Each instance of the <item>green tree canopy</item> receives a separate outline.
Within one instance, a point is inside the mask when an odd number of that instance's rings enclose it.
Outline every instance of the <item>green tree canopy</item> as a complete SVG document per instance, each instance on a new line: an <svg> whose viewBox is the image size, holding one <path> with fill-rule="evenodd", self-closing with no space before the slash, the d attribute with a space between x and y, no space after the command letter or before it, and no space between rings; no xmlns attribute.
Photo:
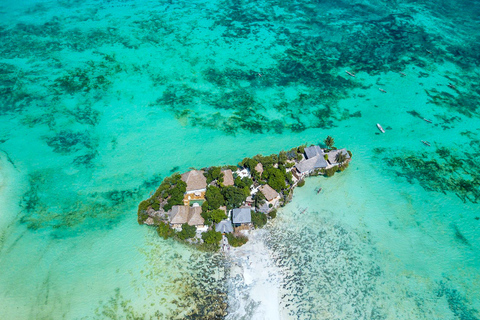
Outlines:
<svg viewBox="0 0 480 320"><path fill-rule="evenodd" d="M172 206L177 205L182 205L183 203L184 194L186 191L186 184L185 182L180 180L173 188L169 189L167 193L168 193L169 197L167 201L167 203L164 207L165 212L166 211L170 210Z"/></svg>
<svg viewBox="0 0 480 320"><path fill-rule="evenodd" d="M284 173L279 169L271 167L269 167L263 171L262 178L266 180L269 185L278 192L286 188L286 184L285 182L286 178Z"/></svg>
<svg viewBox="0 0 480 320"><path fill-rule="evenodd" d="M176 173L171 176L164 179L161 184L157 189L154 194L149 200L150 204L154 210L158 210L161 202L166 199L168 199L164 209L166 211L170 210L173 205L181 205L183 202L183 197L186 190L186 183L181 180L181 174Z"/></svg>
<svg viewBox="0 0 480 320"><path fill-rule="evenodd" d="M247 168L252 172L253 172L255 168L258 163L256 160L249 158L244 158L240 164L243 167Z"/></svg>
<svg viewBox="0 0 480 320"><path fill-rule="evenodd" d="M222 234L213 230L208 230L210 231L205 232L202 234L202 238L206 244L214 244L218 245L222 237Z"/></svg>
<svg viewBox="0 0 480 320"><path fill-rule="evenodd" d="M294 181L293 180L293 176L291 172L287 172L285 175L285 176L287 180L289 185L293 185Z"/></svg>
<svg viewBox="0 0 480 320"><path fill-rule="evenodd" d="M248 238L244 236L240 236L236 237L232 234L231 233L227 233L226 236L230 245L234 247L239 247L246 243L248 240Z"/></svg>
<svg viewBox="0 0 480 320"><path fill-rule="evenodd" d="M288 159L287 154L288 153L282 150L279 154L278 157L278 163L283 164L285 164Z"/></svg>
<svg viewBox="0 0 480 320"><path fill-rule="evenodd" d="M205 220L215 224L227 218L225 211L224 211L220 209L218 209L214 210L205 212L202 212L202 216Z"/></svg>
<svg viewBox="0 0 480 320"><path fill-rule="evenodd" d="M207 201L208 209L212 210L217 209L221 206L224 205L225 201L224 196L223 196L220 188L213 186L208 186L207 191L206 189L205 197Z"/></svg>
<svg viewBox="0 0 480 320"><path fill-rule="evenodd" d="M167 223L161 222L160 222L157 228L157 232L159 236L165 239L172 237L175 233L175 232Z"/></svg>
<svg viewBox="0 0 480 320"><path fill-rule="evenodd" d="M221 168L219 167L210 167L205 170L204 175L206 178L208 184L216 180L220 182L223 182L223 178L224 174L221 172Z"/></svg>
<svg viewBox="0 0 480 320"><path fill-rule="evenodd" d="M234 185L237 187L241 188L248 187L248 188L253 184L253 180L247 177L245 177L241 178L237 176L234 181Z"/></svg>
<svg viewBox="0 0 480 320"><path fill-rule="evenodd" d="M265 170L265 167L273 166L273 165L278 163L278 155L274 154L268 156L257 155L253 158L257 161L261 163L264 167Z"/></svg>
<svg viewBox="0 0 480 320"><path fill-rule="evenodd" d="M253 197L254 203L256 208L259 208L265 203L266 199L265 195L262 192L258 191Z"/></svg>
<svg viewBox="0 0 480 320"><path fill-rule="evenodd" d="M195 226L191 226L186 223L182 225L182 229L181 231L177 233L178 238L182 240L183 240L194 237L196 234L196 228Z"/></svg>
<svg viewBox="0 0 480 320"><path fill-rule="evenodd" d="M332 136L327 136L327 137L324 141L324 142L327 147L327 148L331 149L334 145L334 138L330 137Z"/></svg>
<svg viewBox="0 0 480 320"><path fill-rule="evenodd" d="M252 222L256 228L262 228L267 222L267 215L263 213L254 211L252 209L251 214Z"/></svg>
<svg viewBox="0 0 480 320"><path fill-rule="evenodd" d="M344 153L340 152L339 151L336 155L335 159L337 163L341 163L345 161L346 159L346 155Z"/></svg>
<svg viewBox="0 0 480 320"><path fill-rule="evenodd" d="M231 209L236 208L241 206L244 201L245 201L247 196L245 194L244 190L233 186L228 186L222 189L222 190L225 201L225 203L228 209Z"/></svg>

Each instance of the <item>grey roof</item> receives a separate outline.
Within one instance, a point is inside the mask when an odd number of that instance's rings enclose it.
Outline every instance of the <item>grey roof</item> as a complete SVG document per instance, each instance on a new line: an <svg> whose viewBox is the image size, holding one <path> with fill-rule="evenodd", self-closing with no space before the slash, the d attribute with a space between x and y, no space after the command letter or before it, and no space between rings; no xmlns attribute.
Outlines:
<svg viewBox="0 0 480 320"><path fill-rule="evenodd" d="M296 166L297 170L301 173L304 173L315 169L322 168L326 168L328 164L327 163L323 155L319 155L314 157L307 160L303 160L299 162Z"/></svg>
<svg viewBox="0 0 480 320"><path fill-rule="evenodd" d="M215 231L223 233L229 233L233 232L233 227L231 222L229 221L231 220L222 220L222 221L218 223L215 227Z"/></svg>
<svg viewBox="0 0 480 320"><path fill-rule="evenodd" d="M342 148L344 149L332 150L328 153L328 159L331 164L335 164L337 163L336 159L336 155L339 153L342 153L346 155L346 159L350 159L350 156L346 148Z"/></svg>
<svg viewBox="0 0 480 320"><path fill-rule="evenodd" d="M318 155L323 155L324 153L322 149L317 145L313 145L315 146L311 146L304 149L307 160L308 159L312 158Z"/></svg>
<svg viewBox="0 0 480 320"><path fill-rule="evenodd" d="M250 211L251 209L247 207L241 207L243 208L239 208L233 209L232 216L232 220L234 224L245 223L251 223L251 213Z"/></svg>

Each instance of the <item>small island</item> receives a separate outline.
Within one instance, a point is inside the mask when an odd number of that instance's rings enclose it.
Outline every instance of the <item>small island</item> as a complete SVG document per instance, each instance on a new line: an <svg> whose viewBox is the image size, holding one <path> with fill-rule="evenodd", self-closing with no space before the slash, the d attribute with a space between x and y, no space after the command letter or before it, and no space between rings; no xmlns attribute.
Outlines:
<svg viewBox="0 0 480 320"><path fill-rule="evenodd" d="M155 226L159 235L164 238L173 238L197 247L202 250L215 251L219 249L228 250L230 246L238 247L246 243L248 230L264 227L268 220L276 217L278 207L286 205L292 198L294 188L304 186L306 177L321 175L329 177L347 168L353 154L346 149L338 149L334 147L334 139L329 136L324 140L325 149L318 145L302 146L268 156L257 155L252 158L245 158L237 166L215 166L186 172L182 174L176 173L164 179L153 195L139 204L138 211L138 223Z"/></svg>

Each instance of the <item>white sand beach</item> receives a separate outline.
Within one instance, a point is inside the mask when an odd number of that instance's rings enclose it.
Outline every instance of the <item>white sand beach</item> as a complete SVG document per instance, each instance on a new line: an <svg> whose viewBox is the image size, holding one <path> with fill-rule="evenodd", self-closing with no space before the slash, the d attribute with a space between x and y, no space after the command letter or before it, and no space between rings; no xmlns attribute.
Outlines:
<svg viewBox="0 0 480 320"><path fill-rule="evenodd" d="M281 315L280 297L281 273L274 263L270 251L264 244L263 239L268 231L266 230L256 230L250 233L248 243L240 248L232 248L228 254L232 262L232 268L231 275L228 286L229 288L229 301L230 307L227 319L255 319L259 320L270 319L284 319Z"/></svg>

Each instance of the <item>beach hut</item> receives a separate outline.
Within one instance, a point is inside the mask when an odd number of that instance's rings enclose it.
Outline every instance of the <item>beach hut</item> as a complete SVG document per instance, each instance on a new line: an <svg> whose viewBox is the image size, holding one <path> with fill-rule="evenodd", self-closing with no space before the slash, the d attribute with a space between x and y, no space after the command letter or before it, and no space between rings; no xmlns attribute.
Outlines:
<svg viewBox="0 0 480 320"><path fill-rule="evenodd" d="M297 163L295 167L297 172L300 174L300 178L311 173L312 172L316 169L326 168L328 165L327 161L325 160L324 155L317 155L317 156L310 158L306 160L303 160L298 163Z"/></svg>
<svg viewBox="0 0 480 320"><path fill-rule="evenodd" d="M230 220L222 220L222 221L218 223L215 227L215 231L217 232L226 233L231 233L233 232L233 228L232 224Z"/></svg>
<svg viewBox="0 0 480 320"><path fill-rule="evenodd" d="M272 206L276 206L280 197L279 193L267 184L260 186L259 189L264 195L269 205L270 203Z"/></svg>
<svg viewBox="0 0 480 320"><path fill-rule="evenodd" d="M261 175L263 173L264 169L262 163L258 163L255 167L255 171L256 171Z"/></svg>
<svg viewBox="0 0 480 320"><path fill-rule="evenodd" d="M192 226L196 226L198 228L203 228L204 224L204 219L201 215L202 211L202 207L197 204L194 204L193 206L189 208L189 214L187 223Z"/></svg>
<svg viewBox="0 0 480 320"><path fill-rule="evenodd" d="M322 156L325 154L323 150L318 145L314 145L306 148L304 150L306 158L307 159L313 158L317 156Z"/></svg>
<svg viewBox="0 0 480 320"><path fill-rule="evenodd" d="M223 185L226 186L233 186L234 184L234 180L232 170L228 169L227 170L223 170L222 172L224 176L223 177Z"/></svg>
<svg viewBox="0 0 480 320"><path fill-rule="evenodd" d="M170 225L174 228L181 228L182 224L187 223L189 214L189 210L190 208L189 206L179 205L175 205L177 206L173 206L169 212L169 219Z"/></svg>
<svg viewBox="0 0 480 320"><path fill-rule="evenodd" d="M198 228L204 228L204 219L201 215L203 209L197 204L191 207L184 205L179 205L173 206L169 213L169 219L170 225L174 228L181 228L182 224L187 223L192 226L196 226Z"/></svg>
<svg viewBox="0 0 480 320"><path fill-rule="evenodd" d="M337 160L337 154L341 154L340 153L345 155L346 160L347 162L350 158L350 155L347 150L348 149L342 148L344 149L332 150L328 153L328 161L331 165L335 165L338 164Z"/></svg>
<svg viewBox="0 0 480 320"><path fill-rule="evenodd" d="M181 179L187 184L186 191L186 193L190 193L199 194L206 191L207 184L206 179L204 175L202 170L191 170L181 175Z"/></svg>
<svg viewBox="0 0 480 320"><path fill-rule="evenodd" d="M237 208L233 209L232 213L232 217L233 225L236 227L246 224L250 224L251 222L251 212L249 207L244 207L240 208Z"/></svg>

